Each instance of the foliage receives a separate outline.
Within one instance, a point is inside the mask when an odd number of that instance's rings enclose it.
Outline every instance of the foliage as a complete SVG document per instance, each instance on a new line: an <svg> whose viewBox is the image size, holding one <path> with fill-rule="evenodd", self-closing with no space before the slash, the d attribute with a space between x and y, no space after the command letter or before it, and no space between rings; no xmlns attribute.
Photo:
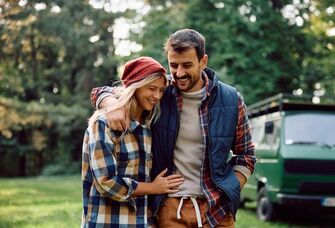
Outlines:
<svg viewBox="0 0 335 228"><path fill-rule="evenodd" d="M255 101L261 97L266 97L274 93L291 91L297 87L297 79L299 75L299 59L294 56L300 56L298 49L296 40L299 36L296 26L289 26L282 18L280 11L274 9L265 1L226 1L223 9L216 6L215 1L199 1L192 4L188 11L188 16L190 27L197 29L207 36L208 41L208 53L210 57L210 66L218 70L222 80L226 80L239 88L240 91L247 96L249 102ZM299 45L304 45L303 40ZM281 33L275 32L275 30L281 31ZM203 26L206 22L207 26Z"/></svg>
<svg viewBox="0 0 335 228"><path fill-rule="evenodd" d="M293 1L233 0L193 0L191 1L169 1L169 5L158 1L148 1L152 4L160 6L154 8L143 18L145 25L138 35L144 39L137 39L143 46L142 53L151 54L162 62L166 62L158 51L168 35L179 28L186 27L194 28L206 36L207 44L207 52L209 56L209 66L215 70L222 80L237 87L244 95L249 104L281 92L290 94L299 89L308 94L316 93L315 85L319 83L324 95L334 95L334 63L334 51L333 47L334 39L325 32L334 26L334 3L330 1ZM299 20L303 22L299 24Z"/></svg>
<svg viewBox="0 0 335 228"><path fill-rule="evenodd" d="M0 6L2 26L0 28L0 53L2 80L0 87L7 88L3 95L17 96L21 99L26 101L43 99L47 102L64 102L69 104L74 101L83 100L83 94L88 94L93 86L99 84L107 84L115 77L119 59L114 56L113 32L112 28L114 21L119 15L106 12L102 10L95 9L84 0L62 1L44 0L46 1L9 1L1 2ZM9 82L13 74L19 76L21 83L15 84ZM18 95L17 90L21 91Z"/></svg>
<svg viewBox="0 0 335 228"><path fill-rule="evenodd" d="M45 165L51 162L55 162L64 166L64 172L70 172L66 165L70 167L76 167L79 172L80 167L71 161L81 160L81 148L83 135L86 127L86 120L89 115L88 110L77 104L70 106L66 106L62 104L55 105L51 104L42 104L35 102L24 103L15 99L0 97L0 147L1 151L0 156L0 169L3 174L12 176L21 175L35 175L39 173Z"/></svg>
<svg viewBox="0 0 335 228"><path fill-rule="evenodd" d="M333 1L314 1L311 5L312 13L311 12L308 26L304 26L304 31L312 36L314 41L310 48L310 55L305 56L303 63L302 79L304 82L301 88L305 91L314 91L315 94L321 95L325 94L330 95L335 95L335 63L334 65L335 57L335 30L334 25L335 19L335 15L333 11L335 11L335 5ZM330 35L331 30L334 34Z"/></svg>
<svg viewBox="0 0 335 228"><path fill-rule="evenodd" d="M96 0L97 5L93 5L87 0L41 0L21 1L8 0L0 2L0 167L1 175L37 175L44 169L44 173L62 173L63 167L78 167L80 156L82 136L86 127L86 121L92 109L88 99L92 87L108 85L115 79L119 66L124 60L141 55L153 56L167 67L166 58L162 48L167 37L178 29L188 27L198 30L206 36L209 59L209 67L217 72L221 80L238 88L244 94L247 105L281 92L286 93L306 94L313 93L317 96L335 95L335 27L335 8L334 1L328 0L319 1L257 0L173 0L169 1L153 0L142 0L149 11L129 9L116 11L108 9L115 1ZM120 18L132 23L129 41L142 45L144 49L127 57L116 55L116 45L119 41L115 36L115 22Z"/></svg>
<svg viewBox="0 0 335 228"><path fill-rule="evenodd" d="M61 162L60 160L60 162L52 164L47 165L42 169L41 174L42 176L46 176L65 175L70 175L77 174L78 172L81 168L81 162L77 161L78 162L72 162L66 161L68 162Z"/></svg>
<svg viewBox="0 0 335 228"><path fill-rule="evenodd" d="M152 10L148 14L143 17L139 18L138 20L147 22L140 31L133 31L131 38L135 40L143 46L143 48L138 55L150 56L156 59L168 68L167 63L165 55L163 49L164 43L169 35L178 29L183 28L185 19L183 13L185 10L186 5L182 1L178 1L171 7L164 7L163 8L164 4L154 5Z"/></svg>
<svg viewBox="0 0 335 228"><path fill-rule="evenodd" d="M127 16L128 12L120 13L108 12L100 8L95 8L85 0L65 1L61 0L0 1L0 139L1 175L37 175L47 165L54 163L59 166L79 167L77 164L81 157L81 141L86 125L86 121L92 108L89 102L89 95L92 88L98 85L108 85L116 76L117 68L121 58L115 55L114 32L113 28L115 20L122 16Z"/></svg>

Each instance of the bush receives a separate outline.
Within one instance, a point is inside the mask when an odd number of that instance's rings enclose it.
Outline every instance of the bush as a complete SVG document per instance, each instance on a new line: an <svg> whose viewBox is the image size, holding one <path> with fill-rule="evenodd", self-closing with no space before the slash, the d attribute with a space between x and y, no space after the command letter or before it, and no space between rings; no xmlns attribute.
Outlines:
<svg viewBox="0 0 335 228"><path fill-rule="evenodd" d="M80 172L81 163L78 161L74 162L62 163L51 164L44 167L41 173L42 176L49 176L62 175L66 175L79 174Z"/></svg>
<svg viewBox="0 0 335 228"><path fill-rule="evenodd" d="M10 168L1 170L0 176L26 176L39 175L43 169L44 175L77 173L81 170L78 164L81 159L81 152L83 135L87 125L87 120L91 106L88 104L76 104L71 106L47 104L42 104L38 102L22 102L15 99L0 97L0 152L0 167L5 166ZM9 171L13 169L18 171L14 173ZM4 159L8 157L12 159Z"/></svg>

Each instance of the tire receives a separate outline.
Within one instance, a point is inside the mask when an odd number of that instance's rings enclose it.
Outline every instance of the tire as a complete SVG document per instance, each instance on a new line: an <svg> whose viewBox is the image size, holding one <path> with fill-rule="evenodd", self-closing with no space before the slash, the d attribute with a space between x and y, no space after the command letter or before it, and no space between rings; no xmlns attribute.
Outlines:
<svg viewBox="0 0 335 228"><path fill-rule="evenodd" d="M265 221L269 221L273 220L275 213L275 205L272 203L271 202L267 195L266 189L267 188L263 187L259 190L257 198L257 214L260 220Z"/></svg>

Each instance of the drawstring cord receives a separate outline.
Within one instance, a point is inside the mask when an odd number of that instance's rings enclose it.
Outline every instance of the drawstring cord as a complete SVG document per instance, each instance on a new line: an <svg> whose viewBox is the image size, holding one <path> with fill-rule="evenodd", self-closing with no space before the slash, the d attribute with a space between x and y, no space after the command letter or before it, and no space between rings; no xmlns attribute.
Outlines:
<svg viewBox="0 0 335 228"><path fill-rule="evenodd" d="M181 219L181 210L183 203L184 199L190 198L193 204L195 210L198 226L198 227L202 227L201 217L200 210L199 206L196 200L196 197L190 196L185 196L181 197L177 211L177 219Z"/></svg>

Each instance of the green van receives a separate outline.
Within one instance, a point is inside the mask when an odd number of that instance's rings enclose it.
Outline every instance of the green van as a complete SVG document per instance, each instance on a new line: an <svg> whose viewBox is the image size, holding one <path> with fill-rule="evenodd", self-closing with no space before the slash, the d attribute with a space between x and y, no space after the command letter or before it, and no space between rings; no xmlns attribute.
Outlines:
<svg viewBox="0 0 335 228"><path fill-rule="evenodd" d="M278 95L257 103L249 107L248 113L252 130L252 135L256 150L257 161L254 173L249 179L241 194L241 205L247 201L257 201L257 213L259 218L264 221L270 220L274 218L280 208L287 206L327 207L335 209L335 99L331 98L326 105L323 103L315 104L305 101L304 97L290 96L279 94Z"/></svg>

